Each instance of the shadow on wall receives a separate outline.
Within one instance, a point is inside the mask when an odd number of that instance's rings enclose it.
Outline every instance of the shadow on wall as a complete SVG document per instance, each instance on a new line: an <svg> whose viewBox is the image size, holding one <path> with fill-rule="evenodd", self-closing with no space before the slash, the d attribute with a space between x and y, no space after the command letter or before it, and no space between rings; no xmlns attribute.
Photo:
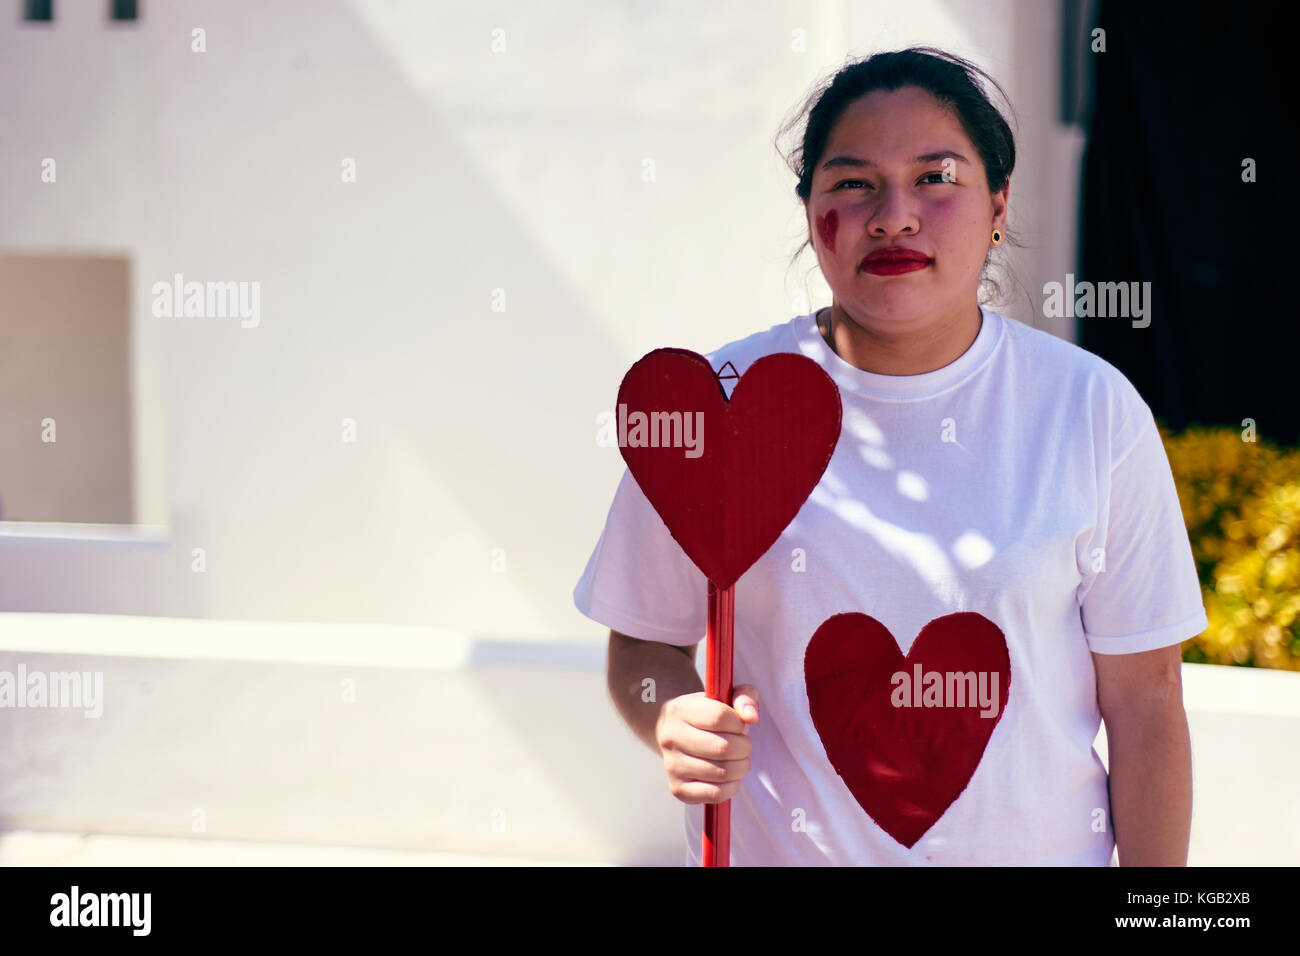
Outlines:
<svg viewBox="0 0 1300 956"><path fill-rule="evenodd" d="M628 362L528 223L521 220L464 142L463 117L448 118L438 103L417 92L349 7L312 8L313 30L299 17L257 9L257 30L247 29L240 4L204 7L209 47L202 57L167 36L189 37L191 13L161 4L146 8L136 30L107 35L49 28L39 44L12 25L0 31L5 73L41 94L14 103L9 142L54 140L68 172L56 186L1 186L7 210L0 243L17 248L104 244L130 249L135 260L133 328L159 356L162 403L146 412L165 423L170 512L193 510L206 535L174 542L170 562L185 567L192 546L205 546L215 573L204 580L211 612L226 617L475 623L475 629L510 630L531 619L539 631L571 630L574 568L554 558L553 543L570 541L576 506L594 535L609 488L593 438L595 413L608 405ZM171 578L145 566L136 585L105 600L99 578L112 577L115 556L91 549L50 554L45 578L6 592L4 607L156 614L197 613L174 598ZM263 319L255 330L218 320L151 316L149 288L178 274L197 280L261 281ZM524 169L537 131L514 125L507 139ZM510 555L508 584L488 578L491 546ZM469 26L451 21L433 55L452 54ZM521 55L504 68L503 85L525 80L532 61ZM483 615L508 594L516 616L497 626ZM360 437L354 447L339 441L341 421L353 419ZM358 183L341 183L340 162L357 160ZM6 577L23 562L20 554L0 557ZM585 171L565 168L548 175L581 178Z"/></svg>

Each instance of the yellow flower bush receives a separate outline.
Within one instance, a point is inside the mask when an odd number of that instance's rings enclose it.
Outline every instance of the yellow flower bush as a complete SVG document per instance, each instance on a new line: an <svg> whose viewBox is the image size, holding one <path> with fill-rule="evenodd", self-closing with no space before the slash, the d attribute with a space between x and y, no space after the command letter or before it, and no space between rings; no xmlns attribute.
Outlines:
<svg viewBox="0 0 1300 956"><path fill-rule="evenodd" d="M1244 441L1241 431L1233 428L1192 428L1176 435L1161 425L1160 430L1171 465L1202 586L1210 628L1182 646L1184 661L1300 670L1300 449L1280 449L1264 441Z"/></svg>
<svg viewBox="0 0 1300 956"><path fill-rule="evenodd" d="M1246 501L1241 517L1228 526L1227 555L1214 571L1215 586L1205 597L1211 627L1198 639L1209 662L1263 666L1300 671L1300 481L1277 487L1263 498Z"/></svg>

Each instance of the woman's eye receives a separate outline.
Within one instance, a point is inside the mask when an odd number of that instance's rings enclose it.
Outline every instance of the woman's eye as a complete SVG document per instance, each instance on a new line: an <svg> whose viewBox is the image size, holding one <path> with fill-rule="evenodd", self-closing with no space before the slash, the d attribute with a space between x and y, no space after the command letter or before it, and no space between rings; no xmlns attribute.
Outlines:
<svg viewBox="0 0 1300 956"><path fill-rule="evenodd" d="M936 183L943 182L955 182L955 179L948 179L943 171L934 171L923 175L922 180L924 182ZM833 191L845 188L869 187L871 185L861 180L845 180L840 182L833 187Z"/></svg>

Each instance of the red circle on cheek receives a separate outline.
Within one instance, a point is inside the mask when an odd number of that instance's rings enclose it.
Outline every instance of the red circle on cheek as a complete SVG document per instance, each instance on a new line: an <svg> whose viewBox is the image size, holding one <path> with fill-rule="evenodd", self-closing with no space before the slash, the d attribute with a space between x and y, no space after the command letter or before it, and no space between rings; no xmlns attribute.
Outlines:
<svg viewBox="0 0 1300 956"><path fill-rule="evenodd" d="M818 233L825 248L831 253L835 252L835 241L838 228L838 213L837 209L832 209L815 220Z"/></svg>

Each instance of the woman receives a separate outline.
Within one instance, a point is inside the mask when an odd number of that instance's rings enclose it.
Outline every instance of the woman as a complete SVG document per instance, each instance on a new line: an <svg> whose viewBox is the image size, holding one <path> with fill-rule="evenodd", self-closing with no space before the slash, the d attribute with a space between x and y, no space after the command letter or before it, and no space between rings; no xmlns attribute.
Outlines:
<svg viewBox="0 0 1300 956"><path fill-rule="evenodd" d="M1179 644L1208 627L1172 477L1151 411L1120 372L1091 353L980 306L978 292L993 250L1003 241L1015 151L1011 130L980 85L988 77L965 60L928 47L870 56L841 70L813 101L792 168L832 305L725 345L707 356L716 372L729 361L741 375L760 355L791 351L815 360L838 385L843 411L841 438L817 487L776 543L735 585L735 695L731 706L706 698L692 662L706 622L706 582L625 471L601 537L573 594L579 610L610 628L609 690L628 725L663 758L671 793L686 804L687 863L698 864L704 804L731 799L731 865L1108 865L1117 846L1120 865L1185 865L1190 827L1190 744L1181 699ZM1110 777L1091 745L1105 717Z"/></svg>

